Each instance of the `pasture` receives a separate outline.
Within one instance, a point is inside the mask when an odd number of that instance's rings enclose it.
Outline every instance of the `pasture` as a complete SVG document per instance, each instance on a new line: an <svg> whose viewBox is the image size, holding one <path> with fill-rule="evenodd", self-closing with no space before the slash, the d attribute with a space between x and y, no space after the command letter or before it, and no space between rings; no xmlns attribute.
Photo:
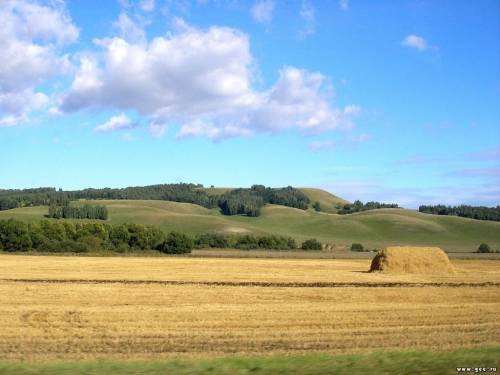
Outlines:
<svg viewBox="0 0 500 375"><path fill-rule="evenodd" d="M155 225L166 231L176 230L191 235L208 232L270 234L294 237L298 242L313 237L324 243L332 243L341 248L347 248L351 243L360 242L368 248L379 248L395 245L439 246L446 251L457 252L474 252L481 242L486 242L495 250L500 250L500 222L476 220L451 216L442 216L426 214L404 209L380 209L345 215L341 215L311 210L305 211L284 206L268 205L263 208L261 216L255 217L221 215L216 209L207 209L197 205L166 201L144 200L100 200L87 202L94 204L105 204L109 210L109 223L135 223ZM35 222L43 219L48 210L47 206L17 208L0 212L0 219L14 218L28 222Z"/></svg>
<svg viewBox="0 0 500 375"><path fill-rule="evenodd" d="M352 354L379 351L423 350L428 351L500 346L499 312L500 261L456 260L452 264L459 270L451 275L417 275L367 273L370 260L228 259L161 258L119 258L16 256L0 255L0 358L12 361L97 360L152 360L238 356L270 356L314 354Z"/></svg>

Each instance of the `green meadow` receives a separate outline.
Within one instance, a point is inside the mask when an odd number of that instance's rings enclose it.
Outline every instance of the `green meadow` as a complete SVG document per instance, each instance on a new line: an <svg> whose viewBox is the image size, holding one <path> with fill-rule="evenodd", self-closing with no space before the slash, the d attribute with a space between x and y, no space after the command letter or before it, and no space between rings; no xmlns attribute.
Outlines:
<svg viewBox="0 0 500 375"><path fill-rule="evenodd" d="M486 242L495 250L500 250L500 223L449 216L430 215L407 209L380 209L345 215L335 214L335 205L346 201L319 189L303 189L313 202L320 201L322 212L317 212L312 209L304 210L275 205L266 205L259 217L235 216L226 216L221 214L218 209L208 209L194 204L149 200L101 200L88 202L106 205L109 213L109 222L114 223L132 222L159 226L166 231L176 230L191 235L207 232L273 234L293 237L299 241L314 237L322 242L334 244L341 247L348 246L354 242L359 242L369 248L378 248L390 245L418 245L439 246L449 252L474 252L480 243ZM18 208L0 212L0 219L13 218L29 222L34 222L43 219L49 208L45 206Z"/></svg>

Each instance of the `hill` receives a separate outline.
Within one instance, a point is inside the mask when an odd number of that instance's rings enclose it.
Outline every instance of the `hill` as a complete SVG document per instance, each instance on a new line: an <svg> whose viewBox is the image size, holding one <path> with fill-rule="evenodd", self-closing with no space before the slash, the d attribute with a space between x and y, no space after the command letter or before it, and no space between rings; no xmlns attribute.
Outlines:
<svg viewBox="0 0 500 375"><path fill-rule="evenodd" d="M340 204L345 204L350 202L332 194L324 190L315 188L299 188L299 190L303 192L311 201L311 206L316 201L320 203L321 209L323 212L336 213L335 205Z"/></svg>
<svg viewBox="0 0 500 375"><path fill-rule="evenodd" d="M332 213L336 213L335 205L340 204L350 203L350 202L332 194L324 190L316 188L297 188L310 199L311 203L311 207L317 201L320 203L322 211ZM217 195L221 195L234 189L232 188L214 187L212 188L200 188L200 190L205 190L210 196Z"/></svg>
<svg viewBox="0 0 500 375"><path fill-rule="evenodd" d="M263 208L261 216L257 217L237 216L222 216L217 209L207 209L195 204L148 200L101 200L88 202L103 204L108 208L110 223L133 222L156 225L167 231L175 230L191 234L210 232L273 234L291 236L300 241L309 238L314 237L323 242L346 246L357 241L370 248L398 245L438 246L448 251L475 251L481 242L486 242L495 250L500 249L500 223L449 216L430 215L404 209L383 209L368 211L347 215L332 214L310 210L306 211L282 206L268 205ZM30 222L42 220L47 212L47 206L39 206L14 209L0 212L0 219L14 218Z"/></svg>

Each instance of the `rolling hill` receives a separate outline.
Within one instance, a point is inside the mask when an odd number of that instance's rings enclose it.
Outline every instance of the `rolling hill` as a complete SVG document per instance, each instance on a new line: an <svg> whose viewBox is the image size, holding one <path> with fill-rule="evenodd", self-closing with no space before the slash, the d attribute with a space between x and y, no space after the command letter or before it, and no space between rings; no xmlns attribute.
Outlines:
<svg viewBox="0 0 500 375"><path fill-rule="evenodd" d="M437 245L448 251L474 251L482 241L490 244L495 250L500 249L500 223L449 216L437 216L404 209L383 209L368 211L347 215L341 215L325 212L316 212L311 209L306 211L283 206L268 205L263 208L261 216L256 218L243 216L224 216L216 209L207 209L194 204L165 201L143 200L101 200L88 202L107 205L109 213L109 221L113 223L134 222L159 226L165 230L176 230L191 234L207 232L274 234L295 237L298 241L313 237L323 242L346 246L354 242L359 242L371 248L378 248L389 245ZM0 212L0 219L13 218L29 222L41 220L47 212L47 206L18 208ZM344 200L317 189L302 189L314 201L318 200L324 206L345 202Z"/></svg>

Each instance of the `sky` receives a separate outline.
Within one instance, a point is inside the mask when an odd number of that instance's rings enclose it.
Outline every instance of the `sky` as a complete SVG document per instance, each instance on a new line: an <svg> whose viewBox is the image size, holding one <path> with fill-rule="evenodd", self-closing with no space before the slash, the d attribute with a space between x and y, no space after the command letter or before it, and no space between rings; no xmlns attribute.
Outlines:
<svg viewBox="0 0 500 375"><path fill-rule="evenodd" d="M421 204L466 204L495 206L500 204L500 1L492 0L465 1L385 0L292 0L288 1L188 0L0 0L0 189L51 186L64 189L137 186L161 183L189 182L228 187L248 187L254 184L322 188L349 200L394 202L412 209Z"/></svg>

